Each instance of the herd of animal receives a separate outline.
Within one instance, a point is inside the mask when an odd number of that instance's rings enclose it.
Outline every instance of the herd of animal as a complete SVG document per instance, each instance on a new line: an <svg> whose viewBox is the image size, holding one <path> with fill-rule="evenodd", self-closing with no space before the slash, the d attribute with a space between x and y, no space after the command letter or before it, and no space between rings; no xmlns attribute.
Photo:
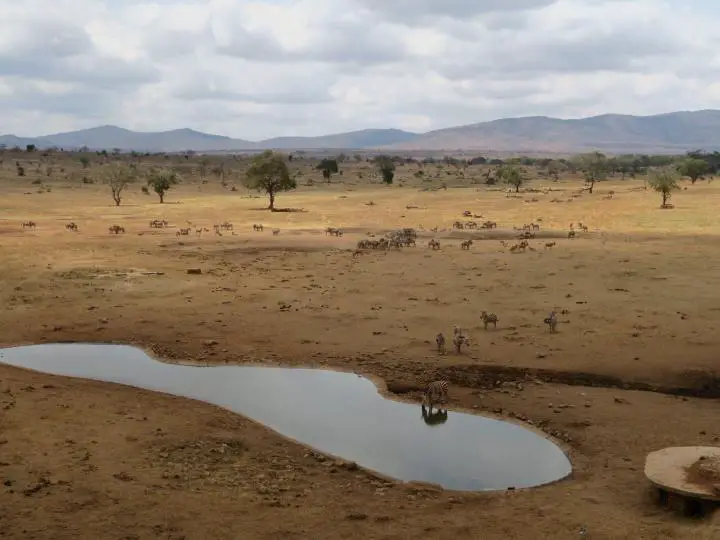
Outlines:
<svg viewBox="0 0 720 540"><path fill-rule="evenodd" d="M353 254L354 258L367 250L378 250L397 249L416 246L418 234L414 228L405 228L400 230L388 233L379 239L364 239L359 241ZM505 240L501 241L502 246L508 248L510 253L522 253L528 250L535 251L527 241L535 238L535 233L541 228L539 223L533 222L519 227L512 227L521 233L517 236L521 241L510 246ZM452 225L452 229L497 229L497 222L488 220L479 224L475 221L455 221ZM179 227L176 232L176 236L189 236L194 228L195 234L200 236L211 231L205 226L194 226L193 222L187 221L188 227ZM221 236L228 232L236 236L233 224L227 221L212 226L216 236ZM570 224L567 235L568 239L577 237L577 230L588 232L589 227L581 222ZM149 228L163 229L169 227L169 222L165 219L154 219L149 221ZM341 228L327 227L324 231L326 235L342 237L344 233ZM108 228L109 233L117 235L125 233L125 227L115 224ZM435 238L431 238L428 242L427 247L434 251L441 249L441 243ZM474 239L468 239L461 242L459 245L462 250L470 251L474 243ZM23 229L36 229L38 224L33 221L22 221L21 225ZM79 228L76 222L70 222L64 226L69 231L78 232ZM253 232L263 232L265 226L261 224L252 224ZM483 218L466 209L462 214L465 217ZM545 243L545 249L550 249L556 245L554 241ZM271 231L274 236L278 236L281 230L276 228ZM439 227L434 227L429 231L438 232ZM426 230L420 225L419 230ZM375 236L369 232L368 236Z"/></svg>
<svg viewBox="0 0 720 540"><path fill-rule="evenodd" d="M213 225L213 230L217 236L222 236L223 232L230 232L235 235L233 223L226 221L222 223ZM154 219L149 222L149 228L160 229L169 228L169 222L164 219ZM123 234L126 232L125 227L115 224L107 228L110 234ZM189 236L194 227L177 227L176 236ZM33 221L21 221L22 230L26 229L37 230L37 223ZM65 225L66 230L74 232L79 232L79 225L73 221ZM198 227L194 228L197 236L211 231L206 227ZM253 224L253 230L262 232L265 228L260 224ZM277 236L280 232L280 229L273 229L272 234ZM342 236L342 231L338 230L337 236ZM188 224L193 225L189 220Z"/></svg>
<svg viewBox="0 0 720 540"><path fill-rule="evenodd" d="M397 249L416 246L418 235L416 230L412 228L404 228L386 234L380 239L369 238L358 241L356 248L353 252L353 258L369 250L378 250ZM539 223L533 222L519 227L512 227L517 231L521 231L517 237L521 241L511 245L501 239L501 245L508 249L510 253L523 253L527 250L535 251L528 241L535 238L535 234L540 228ZM473 221L466 222L456 221L452 224L454 229L492 229L497 228L497 223L493 221L486 221L481 224ZM211 232L207 227L195 225L188 220L189 227L179 227L176 232L176 236L189 236L194 229L196 236ZM212 226L216 236L221 236L225 233L236 235L233 224L227 221ZM590 228L581 222L570 223L567 235L569 239L576 238L578 230L586 233ZM169 228L169 222L165 219L154 219L149 221L149 227L155 229ZM324 232L328 236L342 237L344 233L341 228L327 227ZM126 233L124 226L115 224L108 228L109 233L116 235ZM441 250L441 244L436 238L431 238L426 246L433 251ZM462 250L470 251L474 243L473 239L462 240L459 245ZM37 223L33 221L22 221L21 225L23 229L37 229ZM69 231L78 232L79 228L76 222L70 222L64 226ZM263 232L265 227L261 224L252 224L253 232ZM543 244L546 250L554 247L557 243L553 241ZM469 211L464 211L463 216L483 217L473 214ZM280 234L280 229L272 229L272 233L275 237ZM433 232L438 232L439 228L435 227L429 230ZM421 225L419 230L425 230ZM368 236L375 236L369 232Z"/></svg>
<svg viewBox="0 0 720 540"><path fill-rule="evenodd" d="M428 414L432 417L432 410L435 405L446 405L449 398L449 381L445 379L431 381L425 388L422 401L424 415L426 404L429 409ZM456 353L460 355L463 346L469 345L469 339L459 327L455 327L453 331L453 345ZM481 311L481 318L485 331L488 327L491 323L495 329L500 319L494 312ZM550 333L556 333L558 323L557 312L551 311L548 317L543 319L543 323L547 325ZM438 353L442 355L446 353L446 338L442 332L436 335L435 341Z"/></svg>
<svg viewBox="0 0 720 540"><path fill-rule="evenodd" d="M365 239L358 241L353 257L369 249L397 249L416 246L417 232L414 228L405 228L387 233L380 239ZM449 398L449 382L443 379L430 382L423 393L423 406L428 405L430 415L435 405L446 404ZM535 237L535 232L540 229L539 223L533 222L513 229L521 232L518 236L520 242L511 246L505 241L501 241L502 246L509 247L511 253L523 252L527 249L531 249L528 240ZM480 224L474 221L455 221L452 229L497 229L497 223L493 221L486 221ZM460 355L463 346L469 345L469 339L459 327L454 328L452 342L455 352ZM496 328L499 321L498 315L482 310L481 318L485 331L491 325ZM216 235L222 236L223 232L230 232L235 235L233 223L225 221L212 227ZM556 333L558 321L556 312L552 311L543 321L551 333ZM446 338L442 332L437 334L435 340L438 354L446 354ZM579 222L570 224L568 238L576 238L575 224L583 233L589 230L587 225ZM154 219L149 222L149 228L161 229L169 227L168 221L164 219ZM327 236L343 237L343 229L328 227L324 231ZM124 227L116 224L108 228L111 235L125 233ZM428 241L428 249L439 250L442 246L437 239L433 238ZM179 236L189 236L193 227L180 227L175 234ZM23 229L36 229L38 224L33 221L22 221L21 225ZM460 246L462 250L470 250L473 244L473 239L461 241ZM78 232L79 228L75 222L70 222L64 226L69 231ZM252 224L253 232L263 232L265 227L261 224ZM195 227L195 231L198 236L205 232L211 232L205 227ZM545 249L550 249L556 245L555 241L545 243ZM479 217L468 211L463 211L463 217ZM272 235L278 235L281 230L273 228ZM438 232L437 226L431 231Z"/></svg>

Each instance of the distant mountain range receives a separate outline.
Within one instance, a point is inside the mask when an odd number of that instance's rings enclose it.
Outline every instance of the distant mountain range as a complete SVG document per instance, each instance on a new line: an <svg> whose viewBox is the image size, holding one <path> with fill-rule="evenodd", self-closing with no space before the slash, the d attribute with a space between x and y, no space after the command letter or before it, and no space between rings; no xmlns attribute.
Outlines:
<svg viewBox="0 0 720 540"><path fill-rule="evenodd" d="M681 153L694 149L720 150L720 110L689 111L646 116L608 114L580 119L565 120L541 116L503 119L421 133L415 133L394 129L372 129L313 137L281 137L257 141L251 141L204 133L187 128L161 132L136 132L110 125L77 131L28 138L11 135L0 136L0 145L10 147L34 144L39 148L54 147L68 149L87 147L93 150L112 149L158 152L182 152L190 149L198 152L253 151L265 149L294 150L315 150L448 151L463 150L483 152L538 152L569 153L596 150L612 153Z"/></svg>

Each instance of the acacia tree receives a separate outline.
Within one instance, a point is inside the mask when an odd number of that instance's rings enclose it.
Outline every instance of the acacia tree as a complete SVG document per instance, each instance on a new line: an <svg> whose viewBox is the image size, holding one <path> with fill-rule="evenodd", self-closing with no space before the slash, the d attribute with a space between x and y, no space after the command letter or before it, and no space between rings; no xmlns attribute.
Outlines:
<svg viewBox="0 0 720 540"><path fill-rule="evenodd" d="M392 159L388 156L378 156L375 161L376 161L376 165L382 177L384 183L389 185L393 183L396 168L395 164Z"/></svg>
<svg viewBox="0 0 720 540"><path fill-rule="evenodd" d="M589 193L592 194L596 182L603 180L607 177L608 171L608 162L606 157L603 153L595 152L594 153L582 155L579 160L580 168L583 172L587 184L589 184Z"/></svg>
<svg viewBox="0 0 720 540"><path fill-rule="evenodd" d="M662 196L662 201L661 208L668 208L668 201L671 197L672 191L679 189L678 181L679 179L678 175L675 171L666 168L666 169L653 170L649 176L648 185L651 187Z"/></svg>
<svg viewBox="0 0 720 540"><path fill-rule="evenodd" d="M198 164L198 172L202 183L204 183L205 176L207 175L208 168L210 164L210 160L206 157L202 157Z"/></svg>
<svg viewBox="0 0 720 540"><path fill-rule="evenodd" d="M102 182L110 186L112 197L116 206L120 206L122 199L122 194L126 187L134 181L137 175L137 171L135 166L131 164L127 164L117 161L107 163L100 166L97 173Z"/></svg>
<svg viewBox="0 0 720 540"><path fill-rule="evenodd" d="M691 181L691 184L695 184L697 180L703 177L708 171L708 164L706 160L691 157L685 159L678 165L677 169L680 175L689 177Z"/></svg>
<svg viewBox="0 0 720 540"><path fill-rule="evenodd" d="M558 161L554 160L549 160L546 166L548 176L556 183L559 179L560 174L562 171L562 163Z"/></svg>
<svg viewBox="0 0 720 540"><path fill-rule="evenodd" d="M514 187L516 193L519 192L520 187L524 184L525 178L520 169L517 165L503 165L496 171L496 176L504 181L505 183Z"/></svg>
<svg viewBox="0 0 720 540"><path fill-rule="evenodd" d="M180 180L178 175L173 169L161 169L159 170L155 170L151 172L147 179L147 185L152 188L159 197L161 205L164 202L164 198L167 191L171 189L171 187L178 184Z"/></svg>
<svg viewBox="0 0 720 540"><path fill-rule="evenodd" d="M297 187L295 179L290 176L286 161L286 157L282 154L267 150L253 158L243 183L247 188L265 192L269 197L269 204L268 209L275 212L274 202L277 193L294 189Z"/></svg>
<svg viewBox="0 0 720 540"><path fill-rule="evenodd" d="M316 169L321 170L324 177L328 183L330 183L331 175L339 172L338 161L335 159L329 159L325 158L317 165Z"/></svg>

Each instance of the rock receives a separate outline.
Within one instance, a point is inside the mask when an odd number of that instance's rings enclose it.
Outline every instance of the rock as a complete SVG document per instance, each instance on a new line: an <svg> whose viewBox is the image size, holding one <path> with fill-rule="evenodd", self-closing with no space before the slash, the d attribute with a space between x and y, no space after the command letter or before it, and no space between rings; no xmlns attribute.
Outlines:
<svg viewBox="0 0 720 540"><path fill-rule="evenodd" d="M186 272L187 274L198 275L202 274L202 270L199 268L189 268L191 269L187 269Z"/></svg>

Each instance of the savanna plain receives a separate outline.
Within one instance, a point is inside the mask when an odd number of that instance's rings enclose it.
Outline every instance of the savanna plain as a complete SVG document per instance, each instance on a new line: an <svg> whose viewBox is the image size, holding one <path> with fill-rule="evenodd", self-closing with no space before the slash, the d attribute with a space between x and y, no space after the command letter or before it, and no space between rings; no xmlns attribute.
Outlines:
<svg viewBox="0 0 720 540"><path fill-rule="evenodd" d="M580 176L564 172L557 181L528 166L528 180L517 193L484 182L487 166L424 165L399 164L393 185L382 185L370 162L349 160L328 184L310 159L294 159L289 165L299 187L278 195L276 207L290 211L268 212L266 196L241 186L248 158L183 156L140 156L139 174L155 165L176 166L182 181L168 191L162 204L141 179L125 188L121 205L115 206L108 186L94 179L100 156L6 152L0 172L0 346L67 341L135 343L165 361L190 360L213 364L257 363L346 369L385 380L391 398L418 402L426 382L443 377L450 381L451 409L498 414L530 422L564 444L575 468L570 478L544 487L498 493L458 493L384 479L308 449L242 417L207 404L118 385L52 376L0 364L0 538L326 539L350 538L625 539L720 538L720 516L693 520L658 506L642 471L647 453L669 446L716 445L720 442L720 378L718 371L720 308L720 182L682 180L669 209L660 209L660 196L646 187L644 177L611 176L588 193ZM358 243L408 226L417 230L417 247L356 250ZM463 329L470 343L460 354L436 352L435 334L452 335L454 325ZM511 251L524 224L539 224L526 249ZM497 222L494 229L453 228L455 221ZM552 310L558 314L557 332L551 334L543 321ZM482 310L498 315L497 328L482 325ZM324 233L327 227L342 228L342 237ZM155 219L167 221L167 227L149 227ZM440 242L440 250L426 247L431 238ZM113 224L126 232L110 234Z"/></svg>

